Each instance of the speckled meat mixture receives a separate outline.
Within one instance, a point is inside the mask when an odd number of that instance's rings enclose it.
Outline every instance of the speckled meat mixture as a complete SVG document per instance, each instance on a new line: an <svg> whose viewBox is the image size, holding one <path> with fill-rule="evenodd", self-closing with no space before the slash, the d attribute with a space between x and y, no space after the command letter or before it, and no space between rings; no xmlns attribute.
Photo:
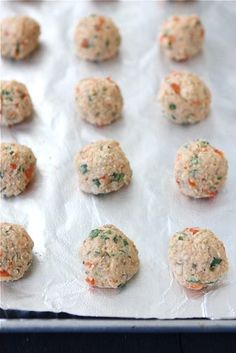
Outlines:
<svg viewBox="0 0 236 353"><path fill-rule="evenodd" d="M14 143L1 143L0 148L0 188L1 196L7 197L16 196L25 190L26 186L30 183L34 176L36 167L36 159L31 149L25 146Z"/></svg>
<svg viewBox="0 0 236 353"><path fill-rule="evenodd" d="M176 181L182 193L193 198L207 198L214 197L225 182L227 176L228 164L223 152L210 145L208 141L201 140L196 141L185 144L178 150L175 163L174 172Z"/></svg>
<svg viewBox="0 0 236 353"><path fill-rule="evenodd" d="M199 290L212 285L221 278L224 273L228 271L228 261L223 243L209 230L195 227L193 228L187 228L173 235L170 241L169 248L169 260L170 268L178 282L184 287L195 290Z"/></svg>
<svg viewBox="0 0 236 353"><path fill-rule="evenodd" d="M211 94L208 88L202 80L198 76L188 72L180 72L174 71L166 76L162 83L159 91L158 98L162 108L163 114L173 122L179 124L192 124L197 123L206 118L210 110L211 98Z"/></svg>
<svg viewBox="0 0 236 353"><path fill-rule="evenodd" d="M123 100L119 86L110 78L103 78L93 77L91 78L84 79L76 86L75 99L77 108L82 118L90 123L95 125L100 126L108 125L120 118L121 116L123 105Z"/></svg>
<svg viewBox="0 0 236 353"><path fill-rule="evenodd" d="M192 15L188 16L185 15L181 16L173 16L163 23L161 28L160 35L159 39L161 48L169 58L178 61L183 61L187 60L197 54L201 49L203 45L204 39L204 29L200 20L197 15Z"/></svg>
<svg viewBox="0 0 236 353"><path fill-rule="evenodd" d="M75 164L79 179L79 184L82 191L94 194L103 194L118 190L126 185L129 185L132 175L132 171L128 161L118 142L114 140L102 140L87 145L75 156Z"/></svg>
<svg viewBox="0 0 236 353"><path fill-rule="evenodd" d="M15 81L0 81L0 124L5 126L9 126L20 123L27 119L31 116L33 111L33 107L31 99L28 91L25 85L19 82Z"/></svg>
<svg viewBox="0 0 236 353"><path fill-rule="evenodd" d="M92 230L87 238L83 243L80 249L80 255L84 265L87 283L92 286L104 288L115 288L123 286L128 281L136 274L139 268L139 263L138 252L133 242L117 228L112 225L106 225Z"/></svg>
<svg viewBox="0 0 236 353"><path fill-rule="evenodd" d="M111 19L107 17L93 14L80 20L76 28L74 40L77 55L83 59L91 61L101 61L109 59L117 55L121 41L121 37L118 29Z"/></svg>
<svg viewBox="0 0 236 353"><path fill-rule="evenodd" d="M29 17L25 16L14 16L12 17L8 17L2 20L0 24L1 50L1 55L4 57L16 60L24 59L28 56L35 50L38 45L38 41L40 33L40 27L38 23L33 19Z"/></svg>
<svg viewBox="0 0 236 353"><path fill-rule="evenodd" d="M32 240L22 226L14 224L4 223L0 223L0 281L8 281L17 280L21 278L29 268L31 264L32 260L32 250L34 245Z"/></svg>

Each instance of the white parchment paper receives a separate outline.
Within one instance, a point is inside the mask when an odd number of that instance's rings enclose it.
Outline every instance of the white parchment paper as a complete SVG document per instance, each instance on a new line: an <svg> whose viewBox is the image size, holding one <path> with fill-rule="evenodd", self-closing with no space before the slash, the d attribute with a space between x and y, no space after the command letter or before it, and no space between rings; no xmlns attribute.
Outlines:
<svg viewBox="0 0 236 353"><path fill-rule="evenodd" d="M21 280L11 283L0 283L1 307L7 309L64 311L72 314L92 316L148 318L188 318L197 317L220 318L236 318L236 186L236 159L236 3L227 1L182 3L139 1L122 2L68 1L1 2L0 17L17 14L26 14L35 18L41 25L41 45L31 58L23 62L1 61L1 79L17 79L27 84L36 110L32 121L10 128L2 128L2 141L13 141L30 146L37 157L37 176L26 192L15 198L1 201L1 220L22 224L34 240L34 259L31 271ZM170 236L176 231L193 226L206 227L214 231L225 243L230 265L229 271L217 289L203 293L193 293L182 288L172 279L167 262L167 249ZM139 274L121 290L89 289L83 279L83 273L78 255L78 248L91 229L109 222L117 226L135 242L140 254L141 266ZM203 138L224 151L229 161L229 176L225 186L214 200L192 200L180 194L173 179L173 167L176 151L182 144L195 138ZM118 192L100 197L83 194L79 189L73 163L74 154L87 143L103 138L113 138L119 140L133 168L133 180L129 187ZM162 79L172 69L193 71L204 79L212 91L213 103L210 116L202 123L190 127L176 126L163 118L155 98ZM120 86L126 103L122 120L108 127L99 129L83 122L75 111L74 100L74 86L81 78L92 76L111 76ZM123 38L120 55L109 62L97 64L87 63L75 57L73 49L73 35L75 26L80 18L91 13L101 13L112 17L119 27ZM172 63L160 53L156 39L162 21L171 14L187 14L198 13L206 28L206 41L203 53L187 63Z"/></svg>

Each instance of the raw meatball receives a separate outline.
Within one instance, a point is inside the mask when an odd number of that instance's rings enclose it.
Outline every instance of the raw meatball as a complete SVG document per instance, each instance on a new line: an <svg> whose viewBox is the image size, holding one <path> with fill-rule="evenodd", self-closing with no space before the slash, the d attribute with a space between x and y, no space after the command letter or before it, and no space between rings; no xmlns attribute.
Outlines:
<svg viewBox="0 0 236 353"><path fill-rule="evenodd" d="M210 110L211 98L211 93L205 84L198 76L191 73L174 71L165 77L161 85L158 97L164 114L168 118L175 123L180 124L193 124L201 121L206 118Z"/></svg>
<svg viewBox="0 0 236 353"><path fill-rule="evenodd" d="M160 36L160 45L168 57L177 61L183 61L188 59L197 54L201 49L203 45L204 37L204 30L201 22L198 16L194 15L186 16L173 16L163 24L161 29Z"/></svg>
<svg viewBox="0 0 236 353"><path fill-rule="evenodd" d="M207 198L214 197L225 182L228 169L228 164L223 152L211 146L208 141L198 140L193 142L185 144L178 150L174 170L176 181L183 194L195 198Z"/></svg>
<svg viewBox="0 0 236 353"><path fill-rule="evenodd" d="M18 60L26 58L30 54L35 50L38 45L38 40L40 33L40 27L38 23L33 19L29 17L25 16L16 16L12 17L9 17L2 20L0 25L1 47L1 55L4 57L13 59Z"/></svg>
<svg viewBox="0 0 236 353"><path fill-rule="evenodd" d="M23 145L18 144L14 143L1 143L0 148L0 188L1 196L8 197L15 196L23 192L27 185L30 183L34 176L36 167L36 159L31 149Z"/></svg>
<svg viewBox="0 0 236 353"><path fill-rule="evenodd" d="M76 52L78 56L84 59L91 61L101 61L109 59L117 55L121 41L121 38L118 29L111 19L100 15L93 14L89 16L82 19L77 25L74 38L75 42Z"/></svg>
<svg viewBox="0 0 236 353"><path fill-rule="evenodd" d="M85 270L86 276L86 282L90 285L103 288L115 288L123 286L128 281L136 274L139 268L139 263L138 252L133 242L117 228L112 225L104 225L102 227L92 230L87 238L83 243L80 249L80 254Z"/></svg>
<svg viewBox="0 0 236 353"><path fill-rule="evenodd" d="M104 194L118 190L124 186L129 184L132 176L132 172L128 161L118 142L114 140L104 140L102 141L98 141L87 145L76 155L75 162L79 177L79 182L81 190L88 193L97 194Z"/></svg>
<svg viewBox="0 0 236 353"><path fill-rule="evenodd" d="M228 262L223 244L210 230L198 228L187 228L182 231L174 234L170 241L169 248L169 261L170 267L177 281L183 286L190 289L199 290L214 284L228 269Z"/></svg>
<svg viewBox="0 0 236 353"><path fill-rule="evenodd" d="M19 82L15 81L0 81L1 88L0 93L0 124L5 126L9 126L20 123L28 118L32 115L33 109L32 102L28 91L25 85Z"/></svg>
<svg viewBox="0 0 236 353"><path fill-rule="evenodd" d="M0 223L0 281L10 281L19 279L23 276L30 266L32 261L32 257L33 241L27 233L22 226L8 223Z"/></svg>
<svg viewBox="0 0 236 353"><path fill-rule="evenodd" d="M76 87L75 98L77 107L80 113L82 118L92 124L99 126L109 125L110 124L119 118L120 118L123 106L123 99L118 85L113 81L109 78L88 78L81 81Z"/></svg>

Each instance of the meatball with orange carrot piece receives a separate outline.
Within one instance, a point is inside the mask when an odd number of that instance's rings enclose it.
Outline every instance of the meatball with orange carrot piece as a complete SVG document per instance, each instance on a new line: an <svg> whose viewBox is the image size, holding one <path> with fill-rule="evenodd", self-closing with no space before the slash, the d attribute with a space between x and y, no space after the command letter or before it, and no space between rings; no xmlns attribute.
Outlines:
<svg viewBox="0 0 236 353"><path fill-rule="evenodd" d="M5 197L9 197L16 196L23 192L27 186L32 180L34 176L36 167L36 159L31 149L23 145L18 144L14 143L1 143L0 148L0 188L1 196Z"/></svg>
<svg viewBox="0 0 236 353"><path fill-rule="evenodd" d="M203 229L196 227L186 228L183 230L175 233L170 240L168 254L170 268L179 284L189 289L196 290L200 290L207 287L213 286L228 270L228 262L225 249L223 242L216 237L213 232L207 229Z"/></svg>

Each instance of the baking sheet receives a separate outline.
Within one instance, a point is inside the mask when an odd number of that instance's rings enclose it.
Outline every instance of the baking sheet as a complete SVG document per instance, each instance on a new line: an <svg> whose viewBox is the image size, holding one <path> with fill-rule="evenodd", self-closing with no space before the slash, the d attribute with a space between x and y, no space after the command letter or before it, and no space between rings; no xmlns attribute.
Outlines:
<svg viewBox="0 0 236 353"><path fill-rule="evenodd" d="M126 2L119 1L109 2L82 1L78 2L28 2L2 2L0 17L17 14L26 14L35 18L41 25L41 46L29 60L22 62L1 61L1 79L17 79L27 84L36 110L32 121L9 129L2 128L2 141L15 141L32 148L38 160L37 176L26 192L14 199L1 200L1 220L24 225L34 241L34 261L31 271L21 281L0 284L1 308L8 309L62 311L78 315L112 317L155 318L236 318L236 238L235 234L236 192L235 184L236 174L235 152L236 126L235 92L236 56L235 38L236 32L236 7L234 2L195 2L186 4L165 2L138 1ZM230 265L229 271L217 289L203 293L194 293L181 288L173 279L167 265L167 249L170 236L175 232L189 226L207 227L215 232L225 243ZM78 256L78 248L91 229L106 223L113 223L132 239L139 250L141 265L139 274L121 290L89 289L83 279L83 271ZM229 164L229 175L226 185L214 200L192 200L180 194L173 179L173 164L177 148L185 142L198 138L208 139L215 146L225 151ZM73 162L74 154L87 143L103 138L113 138L119 140L130 162L133 172L133 180L129 187L115 193L99 197L83 194L79 189ZM198 125L186 127L174 125L164 119L155 98L162 78L172 69L193 71L204 79L212 91L213 103L210 117ZM73 93L75 84L83 77L92 76L110 76L120 84L125 102L123 119L108 127L99 129L82 121L75 110ZM112 61L98 64L87 63L75 57L73 50L73 34L75 26L80 18L91 13L101 13L112 17L119 27L123 39L120 55ZM202 54L186 63L172 63L160 53L156 40L160 25L170 14L200 14L206 30L206 43Z"/></svg>

